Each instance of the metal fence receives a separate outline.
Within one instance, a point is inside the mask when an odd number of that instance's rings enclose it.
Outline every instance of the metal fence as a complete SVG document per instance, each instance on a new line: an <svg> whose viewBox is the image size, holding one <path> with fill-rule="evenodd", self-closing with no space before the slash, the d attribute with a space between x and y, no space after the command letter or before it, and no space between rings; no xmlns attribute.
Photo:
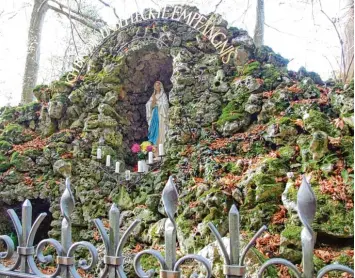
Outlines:
<svg viewBox="0 0 355 278"><path fill-rule="evenodd" d="M12 208L8 211L16 230L19 245L16 253L13 240L7 234L0 237L6 243L7 251L0 253L0 258L5 259L16 258L13 267L0 266L0 275L4 276L29 278L38 277L69 277L80 278L78 268L89 271L98 263L98 252L94 245L86 241L72 242L71 216L75 205L74 197L71 191L69 178L66 178L66 188L60 200L61 211L63 218L61 226L61 242L51 238L40 241L35 250L33 242L42 220L46 217L46 213L41 213L32 225L32 209L31 204L27 199L22 206L22 224ZM176 256L177 228L174 216L177 211L178 193L172 177L170 177L162 193L162 201L168 218L165 223L165 256L155 250L143 250L134 256L134 269L138 277L154 277L154 270L144 271L141 266L141 260L144 255L154 256L160 264L160 278L177 278L182 276L180 266L186 261L194 260L202 264L202 276L193 273L190 277L212 277L212 271L210 261L200 255L189 254L177 259ZM303 258L303 274L292 262L279 258L271 258L260 266L257 276L262 277L265 270L272 265L283 265L293 272L296 277L310 278L314 276L313 253L315 242L315 236L310 225L313 222L316 210L316 198L307 180L304 176L302 184L298 192L297 201L298 215L304 227L301 234ZM124 259L123 248L128 238L140 220L135 220L120 237L119 230L119 222L120 212L116 206L112 205L109 214L109 233L107 233L103 223L98 219L93 220L102 238L105 248L105 254L103 260L105 267L99 278L127 278L123 265ZM240 278L247 276L247 267L244 263L247 252L255 243L257 239L266 230L266 226L261 227L244 249L240 251L240 219L238 209L233 205L229 212L230 251L226 250L219 232L212 223L208 224L222 252L225 264L223 270L225 277L230 278ZM53 261L52 256L43 256L43 248L50 243L55 249L57 254L56 269L52 275L46 275L36 266L35 257L42 263L49 263ZM319 278L332 271L339 271L354 274L351 268L336 263L322 268L315 277ZM86 248L91 256L90 263L82 259L75 263L74 252L80 247Z"/></svg>

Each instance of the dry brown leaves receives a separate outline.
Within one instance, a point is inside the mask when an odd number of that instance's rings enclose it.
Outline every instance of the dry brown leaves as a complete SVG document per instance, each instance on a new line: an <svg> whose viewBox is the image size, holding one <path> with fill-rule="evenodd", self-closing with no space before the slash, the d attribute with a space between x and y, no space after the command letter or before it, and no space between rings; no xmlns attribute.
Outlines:
<svg viewBox="0 0 355 278"><path fill-rule="evenodd" d="M287 88L287 90L293 93L298 93L302 91L297 85L298 84L294 84L293 86Z"/></svg>
<svg viewBox="0 0 355 278"><path fill-rule="evenodd" d="M280 205L279 206L280 210L273 215L271 219L271 223L274 224L283 224L287 218L286 219L287 210L284 206Z"/></svg>
<svg viewBox="0 0 355 278"><path fill-rule="evenodd" d="M352 250L335 251L328 247L324 247L324 248L315 249L314 252L315 256L316 256L322 260L326 263L330 263L333 261L342 254L346 254L348 256L353 257L354 255L354 251ZM346 276L341 276L344 277L348 277Z"/></svg>
<svg viewBox="0 0 355 278"><path fill-rule="evenodd" d="M143 250L143 246L141 244L137 243L135 247L132 251L132 253L137 253Z"/></svg>
<svg viewBox="0 0 355 278"><path fill-rule="evenodd" d="M200 203L199 201L193 201L189 203L189 208L193 208L198 206Z"/></svg>
<svg viewBox="0 0 355 278"><path fill-rule="evenodd" d="M33 187L34 182L32 178L26 175L24 177L24 181L25 185L27 185L29 187Z"/></svg>
<svg viewBox="0 0 355 278"><path fill-rule="evenodd" d="M22 153L27 150L31 149L40 150L44 148L47 144L48 140L47 138L42 139L41 137L36 137L36 138L23 144L15 145L13 145L13 150L17 152Z"/></svg>
<svg viewBox="0 0 355 278"><path fill-rule="evenodd" d="M343 130L345 125L344 121L342 120L344 119L338 118L336 119L335 119L332 121L336 128L341 129L339 130Z"/></svg>
<svg viewBox="0 0 355 278"><path fill-rule="evenodd" d="M62 159L69 159L73 158L73 153L69 152L67 153L65 153L62 155L61 156Z"/></svg>
<svg viewBox="0 0 355 278"><path fill-rule="evenodd" d="M270 233L266 232L263 237L257 239L256 243L256 247L261 253L269 258L271 258L277 256L279 252L280 240L280 234L272 235Z"/></svg>
<svg viewBox="0 0 355 278"><path fill-rule="evenodd" d="M345 184L341 175L337 175L326 178L328 179L319 180L320 187L320 191L324 194L330 194L333 200L338 200L345 201L346 203L346 209L350 209L354 207L353 201L353 197L348 191L348 186Z"/></svg>
<svg viewBox="0 0 355 278"><path fill-rule="evenodd" d="M231 193L233 189L235 189L237 184L239 183L242 178L242 176L237 176L232 174L228 174L223 177L219 179L219 182L224 190L226 190L227 193Z"/></svg>
<svg viewBox="0 0 355 278"><path fill-rule="evenodd" d="M185 150L181 152L182 157L183 156L187 156L192 154L193 152L193 147L190 145L188 145Z"/></svg>
<svg viewBox="0 0 355 278"><path fill-rule="evenodd" d="M50 275L54 273L56 269L57 268L53 266L49 266L43 267L37 266L42 270L40 271L46 275Z"/></svg>
<svg viewBox="0 0 355 278"><path fill-rule="evenodd" d="M267 91L262 93L263 98L270 98L272 95L274 91Z"/></svg>
<svg viewBox="0 0 355 278"><path fill-rule="evenodd" d="M245 132L241 133L234 134L234 135L228 138L218 138L208 145L211 150L215 150L219 149L224 148L230 143L235 141L236 140L245 140L244 144L248 141L256 140L260 139L261 133L261 132L265 130L267 126L265 125L256 125L252 127L252 128Z"/></svg>
<svg viewBox="0 0 355 278"><path fill-rule="evenodd" d="M87 273L82 269L81 268L77 269L78 272L81 277L86 278L91 278L95 277L91 274Z"/></svg>
<svg viewBox="0 0 355 278"><path fill-rule="evenodd" d="M304 127L304 123L302 119L295 119L297 120L293 120L293 123L298 126L302 128Z"/></svg>
<svg viewBox="0 0 355 278"><path fill-rule="evenodd" d="M338 137L336 138L328 136L329 143L334 146L340 146L341 142L341 137Z"/></svg>

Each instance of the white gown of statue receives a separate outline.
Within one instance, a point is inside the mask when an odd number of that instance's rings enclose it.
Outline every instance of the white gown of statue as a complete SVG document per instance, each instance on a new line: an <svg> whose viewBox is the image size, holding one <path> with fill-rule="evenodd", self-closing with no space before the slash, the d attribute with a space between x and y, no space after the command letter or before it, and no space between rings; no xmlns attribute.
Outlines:
<svg viewBox="0 0 355 278"><path fill-rule="evenodd" d="M157 140L156 142L151 142L156 146L160 145L158 144L163 144L166 140L166 136L168 129L168 112L169 106L167 97L164 90L163 85L162 83L158 81L160 84L160 92L156 94L156 104L153 108L152 105L152 101L154 93L152 95L149 100L146 104L146 115L149 128L148 130L151 131L152 126L150 125L152 124L153 112L154 107L156 106L158 107L159 129L158 133Z"/></svg>

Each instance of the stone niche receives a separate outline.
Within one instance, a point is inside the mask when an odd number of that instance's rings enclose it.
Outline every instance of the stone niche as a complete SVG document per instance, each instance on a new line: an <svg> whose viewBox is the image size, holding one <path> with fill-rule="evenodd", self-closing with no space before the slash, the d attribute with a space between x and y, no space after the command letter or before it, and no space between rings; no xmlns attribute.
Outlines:
<svg viewBox="0 0 355 278"><path fill-rule="evenodd" d="M161 51L154 45L150 45L128 56L126 60L126 72L124 82L124 86L126 94L126 108L128 111L128 119L131 123L128 129L126 140L130 145L133 142L140 142L147 139L148 125L146 118L146 110L145 106L152 94L154 90L153 88L155 81L162 81L166 95L169 97L169 92L172 88L171 78L173 69L172 58L167 52Z"/></svg>

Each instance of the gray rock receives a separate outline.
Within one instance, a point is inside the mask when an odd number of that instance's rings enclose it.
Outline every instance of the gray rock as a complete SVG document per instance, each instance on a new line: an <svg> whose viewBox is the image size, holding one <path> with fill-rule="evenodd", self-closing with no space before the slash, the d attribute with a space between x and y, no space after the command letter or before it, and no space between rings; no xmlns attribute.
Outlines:
<svg viewBox="0 0 355 278"><path fill-rule="evenodd" d="M57 173L66 178L67 177L71 176L72 167L71 162L63 160L57 160L53 165L53 169L54 173Z"/></svg>

